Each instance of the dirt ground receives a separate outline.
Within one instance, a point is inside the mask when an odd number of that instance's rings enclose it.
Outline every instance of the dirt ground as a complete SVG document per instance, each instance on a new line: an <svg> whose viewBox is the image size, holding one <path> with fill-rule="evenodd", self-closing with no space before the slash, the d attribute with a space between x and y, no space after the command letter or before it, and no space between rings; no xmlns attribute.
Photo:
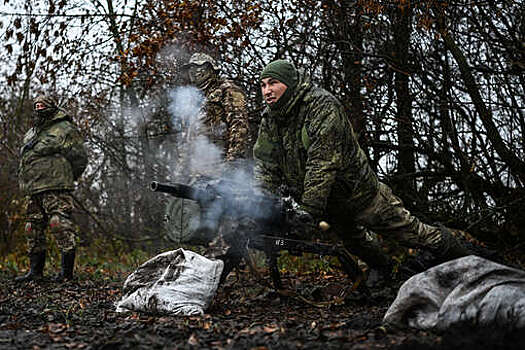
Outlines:
<svg viewBox="0 0 525 350"><path fill-rule="evenodd" d="M178 317L131 313L116 313L114 303L121 297L121 289L126 276L94 276L80 272L75 281L59 284L47 278L37 283L15 283L11 274L0 271L0 349L341 349L490 349L525 348L525 344L512 340L489 344L483 331L478 334L440 335L414 330L395 330L382 327L381 320L389 305L395 298L397 288L383 288L367 297L354 293L341 297L349 286L343 275L285 275L283 280L287 288L296 292L295 296L281 297L265 286L269 281L257 281L252 274L247 271L231 275L224 285L220 287L213 303L205 315L196 317Z"/></svg>

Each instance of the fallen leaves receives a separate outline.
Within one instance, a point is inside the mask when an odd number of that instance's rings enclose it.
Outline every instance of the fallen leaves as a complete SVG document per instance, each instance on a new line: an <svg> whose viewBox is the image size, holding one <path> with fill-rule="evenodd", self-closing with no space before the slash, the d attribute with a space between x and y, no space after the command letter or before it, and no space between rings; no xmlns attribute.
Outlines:
<svg viewBox="0 0 525 350"><path fill-rule="evenodd" d="M364 343L368 349L391 348L390 342L399 344L418 338L410 332L400 334L405 338L381 333L384 338L368 336L380 322L388 304L342 305L331 304L321 308L313 307L297 298L283 296L266 289L248 273L244 273L220 288L211 308L203 316L177 317L165 315L149 315L136 312L116 313L114 303L119 298L124 276L120 282L109 282L103 278L91 278L87 274L85 278L61 285L49 280L38 283L16 284L0 272L0 283L4 284L0 292L0 339L12 339L12 348L55 348L78 349L91 348L104 349L117 348L121 349L154 348L200 348L221 349L236 348L260 350L282 348L304 348L307 343L309 348L341 348L342 344ZM307 291L314 291L320 302L333 299L345 284L344 277L336 275L332 277L311 275L300 276L283 274L283 281L287 287L292 288L299 294L312 298ZM424 338L432 340L434 336L428 333Z"/></svg>

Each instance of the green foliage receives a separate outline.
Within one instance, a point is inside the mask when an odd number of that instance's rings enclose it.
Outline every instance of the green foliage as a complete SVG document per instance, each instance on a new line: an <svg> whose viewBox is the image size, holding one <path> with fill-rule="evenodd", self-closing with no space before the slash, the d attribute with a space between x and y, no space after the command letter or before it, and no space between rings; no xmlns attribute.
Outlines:
<svg viewBox="0 0 525 350"><path fill-rule="evenodd" d="M280 272L290 272L296 274L306 274L310 273L323 274L327 274L333 272L334 268L339 264L338 260L334 257L320 257L314 254L306 253L301 256L292 255L287 252L282 252L282 253L278 260Z"/></svg>
<svg viewBox="0 0 525 350"><path fill-rule="evenodd" d="M16 259L18 255L11 254L4 258L3 260L0 264L0 270L5 271L7 271L11 273L15 273L15 274L19 272L19 267L22 263L23 264L27 265L26 259L22 259L25 261L18 261L21 259Z"/></svg>
<svg viewBox="0 0 525 350"><path fill-rule="evenodd" d="M125 245L114 240L106 241L98 240L93 242L90 246L80 248L77 254L78 258L77 263L77 269L81 274L84 273L93 276L92 278L109 279L115 279L128 274L141 264L151 257L151 253L140 249L126 249Z"/></svg>

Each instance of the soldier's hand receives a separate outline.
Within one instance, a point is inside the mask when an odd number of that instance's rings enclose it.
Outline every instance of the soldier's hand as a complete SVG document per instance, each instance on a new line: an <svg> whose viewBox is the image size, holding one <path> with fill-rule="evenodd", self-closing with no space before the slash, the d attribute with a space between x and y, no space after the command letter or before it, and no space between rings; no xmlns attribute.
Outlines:
<svg viewBox="0 0 525 350"><path fill-rule="evenodd" d="M317 221L312 214L311 214L306 210L300 207L294 209L292 214L290 216L290 220L289 224L291 229L294 234L302 238L312 238L318 230L318 225Z"/></svg>
<svg viewBox="0 0 525 350"><path fill-rule="evenodd" d="M321 226L319 220L306 208L295 201L292 196L282 197L282 202L286 211L286 215L287 225L291 233L301 238L313 238L317 232L318 233L320 229L324 230Z"/></svg>
<svg viewBox="0 0 525 350"><path fill-rule="evenodd" d="M313 216L307 211L299 207L299 208L295 210L295 215L296 219L299 224L311 226L315 226L315 221Z"/></svg>

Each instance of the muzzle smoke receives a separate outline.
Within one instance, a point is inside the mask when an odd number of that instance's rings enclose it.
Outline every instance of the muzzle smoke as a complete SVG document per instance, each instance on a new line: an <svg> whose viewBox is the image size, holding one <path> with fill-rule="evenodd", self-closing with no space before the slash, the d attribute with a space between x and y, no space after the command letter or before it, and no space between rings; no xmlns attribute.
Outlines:
<svg viewBox="0 0 525 350"><path fill-rule="evenodd" d="M198 89L192 86L183 86L177 88L170 93L171 102L169 107L172 117L172 121L175 129L179 134L177 145L179 152L178 163L176 167L176 173L188 182L191 175L204 175L212 177L221 176L222 150L210 141L206 134L206 127L202 123L201 119L204 112L202 109L205 102L205 97Z"/></svg>
<svg viewBox="0 0 525 350"><path fill-rule="evenodd" d="M266 202L259 205L254 205L253 200L257 192L253 183L250 161L244 160L233 162L226 162L223 157L223 149L209 140L207 126L203 125L205 97L197 88L190 86L177 87L170 94L171 102L169 106L173 124L178 134L177 141L177 147L179 155L173 180L180 183L189 184L203 190L209 189L208 185L212 186L214 191L220 192L220 200L210 203L205 209L205 220L200 222L200 229L204 226L209 234L215 234L222 217L226 213L236 220L242 220L241 216L255 218L259 218L269 212L274 212L263 207ZM191 227L195 222L190 222Z"/></svg>

